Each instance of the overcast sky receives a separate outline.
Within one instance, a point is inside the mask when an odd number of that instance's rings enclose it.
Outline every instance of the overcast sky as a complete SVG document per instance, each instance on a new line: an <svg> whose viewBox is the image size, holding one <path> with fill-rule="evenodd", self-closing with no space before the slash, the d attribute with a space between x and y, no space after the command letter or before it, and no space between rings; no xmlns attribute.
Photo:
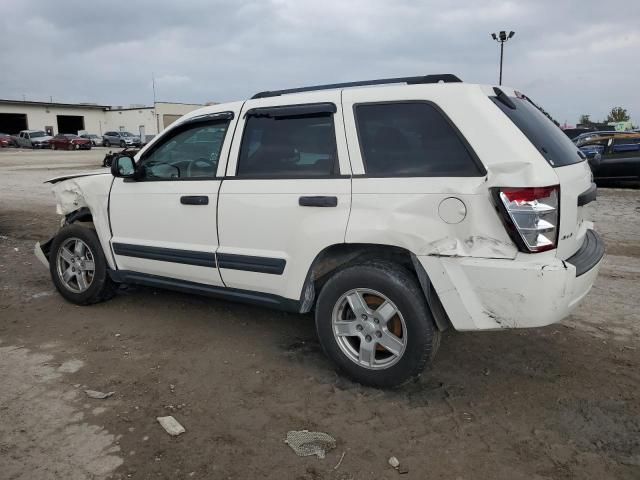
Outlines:
<svg viewBox="0 0 640 480"><path fill-rule="evenodd" d="M151 77L155 73L157 100L200 103L243 99L258 91L314 84L429 73L454 73L470 83L497 83L499 48L488 33L505 29L517 31L505 48L504 84L521 89L561 122L575 123L581 112L601 120L613 106L625 106L636 123L640 123L640 0L620 0L612 3L601 0L436 1L374 0L272 0L268 1L162 0L138 0L99 2L86 0L0 0L0 98L78 102L94 102L112 105L151 104L153 100Z"/></svg>

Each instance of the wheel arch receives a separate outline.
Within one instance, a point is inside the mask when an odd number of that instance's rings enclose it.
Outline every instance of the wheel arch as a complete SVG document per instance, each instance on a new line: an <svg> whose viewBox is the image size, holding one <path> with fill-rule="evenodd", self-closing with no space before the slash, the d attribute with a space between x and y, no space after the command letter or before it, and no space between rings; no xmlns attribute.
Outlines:
<svg viewBox="0 0 640 480"><path fill-rule="evenodd" d="M309 268L303 287L300 302L300 312L305 313L311 311L314 307L317 294L332 275L346 267L369 260L385 260L401 265L414 275L418 281L439 330L443 331L452 326L449 318L430 280L427 272L414 253L404 248L396 246L383 244L343 243L326 247L318 253Z"/></svg>

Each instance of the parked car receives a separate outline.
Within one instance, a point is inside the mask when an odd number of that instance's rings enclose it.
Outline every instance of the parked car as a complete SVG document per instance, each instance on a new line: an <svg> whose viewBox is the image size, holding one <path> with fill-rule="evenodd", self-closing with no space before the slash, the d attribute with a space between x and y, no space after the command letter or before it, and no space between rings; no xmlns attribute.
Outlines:
<svg viewBox="0 0 640 480"><path fill-rule="evenodd" d="M613 135L603 135L590 138L581 142L580 149L590 161L594 177L598 181L640 181L640 133L627 133L619 132Z"/></svg>
<svg viewBox="0 0 640 480"><path fill-rule="evenodd" d="M177 290L304 313L314 311L318 337L328 357L352 378L366 385L389 387L414 379L434 357L443 329L492 330L543 326L561 320L579 304L593 285L605 250L584 206L597 198L589 166L573 143L525 96L507 87L464 84L452 74L370 81L258 93L250 100L204 107L180 118L136 155L114 158L110 175L102 172L68 175L50 180L65 224L52 239L35 247L36 256L47 266L58 292L69 301L83 306L112 298L117 284L139 284Z"/></svg>
<svg viewBox="0 0 640 480"><path fill-rule="evenodd" d="M58 134L53 137L50 141L50 145L51 149L55 150L59 149L68 150L80 150L78 149L90 150L92 146L91 140L72 134Z"/></svg>
<svg viewBox="0 0 640 480"><path fill-rule="evenodd" d="M95 147L96 146L102 145L102 138L95 134L83 134L79 136L86 139L87 139L91 141L91 145Z"/></svg>
<svg viewBox="0 0 640 480"><path fill-rule="evenodd" d="M103 146L107 147L114 146L119 146L122 148L129 146L141 146L141 141L139 136L136 136L128 132L123 132L112 131L106 132L103 136Z"/></svg>
<svg viewBox="0 0 640 480"><path fill-rule="evenodd" d="M18 147L27 148L49 148L49 142L54 137L47 135L43 130L24 130L19 132L18 136L13 137L16 142Z"/></svg>
<svg viewBox="0 0 640 480"><path fill-rule="evenodd" d="M5 133L0 133L0 148L11 147L17 146L16 140L10 135Z"/></svg>
<svg viewBox="0 0 640 480"><path fill-rule="evenodd" d="M573 140L574 139L580 135L587 133L589 133L594 130L593 129L585 128L565 128L567 129L563 129L563 131L569 138Z"/></svg>
<svg viewBox="0 0 640 480"><path fill-rule="evenodd" d="M576 146L580 147L588 142L592 139L598 137L605 137L609 138L620 132L612 131L594 131L583 133L572 139Z"/></svg>

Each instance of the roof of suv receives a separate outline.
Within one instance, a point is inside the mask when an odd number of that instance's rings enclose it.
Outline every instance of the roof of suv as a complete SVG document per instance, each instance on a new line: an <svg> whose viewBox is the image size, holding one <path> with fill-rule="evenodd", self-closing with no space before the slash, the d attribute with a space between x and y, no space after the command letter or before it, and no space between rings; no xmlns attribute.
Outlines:
<svg viewBox="0 0 640 480"><path fill-rule="evenodd" d="M430 74L430 75L407 77L400 77L349 82L342 83L328 84L280 90L259 92L251 98L254 99L278 96L286 94L308 92L312 91L347 88L367 86L384 85L404 83L408 85L414 84L445 83L459 83L463 81L460 78L452 74Z"/></svg>

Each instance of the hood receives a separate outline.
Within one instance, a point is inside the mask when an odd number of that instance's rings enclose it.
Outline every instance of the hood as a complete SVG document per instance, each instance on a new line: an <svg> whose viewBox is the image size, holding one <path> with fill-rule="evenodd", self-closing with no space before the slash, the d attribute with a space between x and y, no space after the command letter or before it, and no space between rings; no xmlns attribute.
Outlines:
<svg viewBox="0 0 640 480"><path fill-rule="evenodd" d="M82 177L98 175L109 175L111 174L110 170L105 168L106 169L100 169L91 171L65 175L56 177L50 179L45 181L44 183L48 183L55 184L68 179Z"/></svg>
<svg viewBox="0 0 640 480"><path fill-rule="evenodd" d="M31 140L32 143L41 143L45 141L49 141L54 137L50 136L44 136L42 137L38 137Z"/></svg>

